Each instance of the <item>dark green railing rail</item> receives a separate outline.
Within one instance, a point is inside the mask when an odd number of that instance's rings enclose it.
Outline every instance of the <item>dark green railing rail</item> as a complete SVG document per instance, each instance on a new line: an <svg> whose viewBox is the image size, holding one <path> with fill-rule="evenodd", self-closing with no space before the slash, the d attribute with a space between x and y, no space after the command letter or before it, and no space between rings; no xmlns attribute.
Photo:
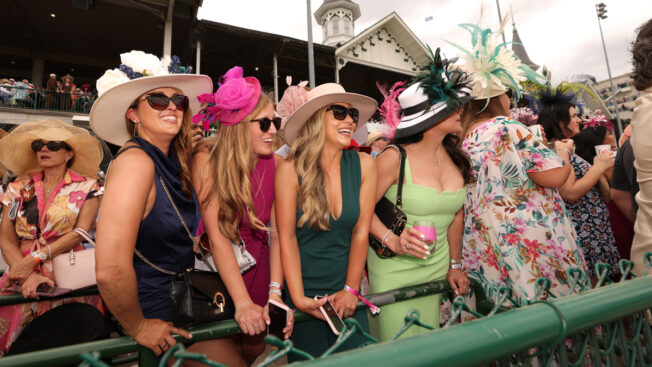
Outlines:
<svg viewBox="0 0 652 367"><path fill-rule="evenodd" d="M106 359L131 353L138 352L138 357L121 358L119 363L138 360L140 366L158 366L158 361L152 352L136 343L131 337L126 336L104 340L38 351L0 358L0 366L42 366L46 364L50 366L59 366L79 363L85 360L82 354L90 355L94 352L97 353L97 358ZM369 296L371 301L380 306L391 303L434 294L449 292L450 286L447 281L438 281ZM239 333L241 331L237 323L233 320L202 324L188 329L193 335L192 342L214 339ZM485 297L478 283L473 283L472 288L481 294L478 298L481 302L479 308L487 311L493 309L493 304ZM34 301L26 300L19 295L0 296L0 305L13 304ZM311 316L299 311L294 311L295 323L302 322L313 318ZM183 343L190 341L177 335L176 341ZM92 293L93 288L85 290ZM365 307L360 303L359 308ZM5 297L11 297L4 300Z"/></svg>
<svg viewBox="0 0 652 367"><path fill-rule="evenodd" d="M95 295L100 294L96 286L92 286L54 297L47 298L47 300L53 300L69 298L81 296ZM9 295L4 295L0 296L0 306L33 302L39 299L24 298L21 294L11 294Z"/></svg>

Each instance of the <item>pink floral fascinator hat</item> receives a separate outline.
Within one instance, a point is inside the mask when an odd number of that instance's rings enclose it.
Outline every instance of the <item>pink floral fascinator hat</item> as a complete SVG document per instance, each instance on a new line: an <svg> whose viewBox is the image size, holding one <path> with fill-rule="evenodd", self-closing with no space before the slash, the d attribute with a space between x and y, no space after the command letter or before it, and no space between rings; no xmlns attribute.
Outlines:
<svg viewBox="0 0 652 367"><path fill-rule="evenodd" d="M214 93L201 94L196 98L204 107L191 119L194 124L202 123L204 129L208 130L210 124L216 121L225 126L230 126L235 125L254 110L261 93L261 85L257 78L253 77L243 77L243 68L239 66L235 66L227 71L218 83L218 90Z"/></svg>
<svg viewBox="0 0 652 367"><path fill-rule="evenodd" d="M301 81L298 85L294 86L292 84L292 76L286 76L286 82L288 86L284 92L282 99L278 103L276 109L277 114L282 118L281 129L284 129L289 117L308 100L308 92L305 88L309 81Z"/></svg>

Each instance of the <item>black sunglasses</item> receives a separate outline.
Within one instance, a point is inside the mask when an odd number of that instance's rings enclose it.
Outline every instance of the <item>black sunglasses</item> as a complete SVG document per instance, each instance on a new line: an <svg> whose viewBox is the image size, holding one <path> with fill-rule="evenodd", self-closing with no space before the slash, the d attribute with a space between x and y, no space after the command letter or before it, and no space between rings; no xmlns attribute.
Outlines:
<svg viewBox="0 0 652 367"><path fill-rule="evenodd" d="M40 152L44 146L47 146L48 150L53 152L65 148L66 150L70 150L70 148L67 143L66 143L62 141L49 141L46 143L40 140L36 140L31 143L31 149L35 152Z"/></svg>
<svg viewBox="0 0 652 367"><path fill-rule="evenodd" d="M171 98L162 93L153 93L148 95L142 100L147 100L148 104L154 109L160 111L166 110L168 107L171 100L179 111L184 111L188 108L189 104L189 98L184 95L174 94Z"/></svg>
<svg viewBox="0 0 652 367"><path fill-rule="evenodd" d="M327 111L333 111L334 117L338 120L344 120L348 114L352 119L354 123L358 123L359 113L358 109L354 108L347 108L343 106L339 105L332 105L325 110Z"/></svg>
<svg viewBox="0 0 652 367"><path fill-rule="evenodd" d="M264 118L251 120L251 122L258 122L260 126L261 131L264 132L268 132L270 128L272 123L273 123L277 131L280 130L281 123L282 119L281 117L275 117L272 119L265 117Z"/></svg>

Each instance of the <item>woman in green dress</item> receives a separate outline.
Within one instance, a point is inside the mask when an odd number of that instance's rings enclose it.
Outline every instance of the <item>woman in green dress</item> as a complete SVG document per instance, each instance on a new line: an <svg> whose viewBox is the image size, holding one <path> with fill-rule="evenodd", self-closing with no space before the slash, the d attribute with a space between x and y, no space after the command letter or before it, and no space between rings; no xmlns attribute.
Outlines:
<svg viewBox="0 0 652 367"><path fill-rule="evenodd" d="M440 70L441 74L432 74L426 71L416 76L412 84L398 95L402 117L397 116L398 107L391 96L401 92L394 89L381 108L387 123L395 128L392 144L403 148L406 153L401 209L407 216L406 228L398 237L374 215L370 232L372 236L399 256L381 259L371 248L367 257L371 294L448 278L454 293L461 294L468 292L469 282L461 268L461 241L463 229L462 207L465 199L465 186L469 178L470 163L457 144L459 140L454 134L462 132L460 117L462 106L471 99L466 74L456 70L448 70L449 61L441 59L438 48L424 70ZM370 318L371 334L382 340L388 340L399 330L407 313L414 309L419 310L421 323L439 326L439 315L440 295L432 295L381 307L380 316ZM377 158L378 178L376 202L384 196L395 203L398 184L400 160L399 150L389 147ZM403 336L414 335L427 330L413 326ZM424 227L436 228L424 234L413 227L415 222Z"/></svg>
<svg viewBox="0 0 652 367"><path fill-rule="evenodd" d="M317 87L308 92L308 99L288 120L285 130L285 138L291 149L289 156L278 164L275 177L276 214L283 269L290 297L286 303L319 319L300 323L295 326L292 339L296 347L315 356L320 356L338 339L324 319L319 309L327 299L314 300L314 296L326 296L342 318L355 317L364 327L368 327L365 310L356 312L357 296L366 258L369 228L373 212L376 189L376 169L374 159L369 155L345 149L349 144L358 121L363 122L371 117L378 105L372 98L347 92L339 84L329 83ZM356 334L337 350L340 351L357 347L366 340ZM296 356L290 354L289 361L295 360Z"/></svg>

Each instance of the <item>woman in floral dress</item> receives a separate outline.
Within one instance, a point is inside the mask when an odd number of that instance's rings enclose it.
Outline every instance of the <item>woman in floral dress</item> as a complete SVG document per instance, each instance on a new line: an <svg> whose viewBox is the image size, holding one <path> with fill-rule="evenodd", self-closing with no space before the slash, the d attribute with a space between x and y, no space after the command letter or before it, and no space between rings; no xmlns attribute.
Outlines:
<svg viewBox="0 0 652 367"><path fill-rule="evenodd" d="M74 127L55 120L23 123L0 142L0 161L20 177L9 185L2 198L3 209L0 230L0 248L9 268L0 279L0 288L9 287L13 284L19 284L24 298L37 298L36 289L40 284L55 285L51 258L72 249L76 251L83 250L80 236L72 229L79 228L88 231L96 217L99 204L99 189L96 176L102 157L102 151L99 141L82 128ZM94 295L9 305L0 307L0 354L5 354L27 324L47 311L64 303L77 302L89 304L104 312L100 295Z"/></svg>
<svg viewBox="0 0 652 367"><path fill-rule="evenodd" d="M467 28L473 35L473 51L468 51L460 47L467 62L461 67L473 76L473 100L466 105L462 117L464 131L462 147L471 160L471 177L464 206L463 263L470 276L480 280L489 296L500 287L508 286L516 300L532 299L536 297L535 280L541 276L551 280L550 294L565 295L569 292L567 273L568 268L585 268L582 256L577 246L574 229L563 201L556 189L564 183L569 176L570 168L561 158L532 135L524 125L508 118L510 102L507 92L510 88L520 97L520 82L527 79L536 80L541 78L521 62L510 50L500 47L499 34L473 26ZM556 149L568 149L572 142L556 142Z"/></svg>

